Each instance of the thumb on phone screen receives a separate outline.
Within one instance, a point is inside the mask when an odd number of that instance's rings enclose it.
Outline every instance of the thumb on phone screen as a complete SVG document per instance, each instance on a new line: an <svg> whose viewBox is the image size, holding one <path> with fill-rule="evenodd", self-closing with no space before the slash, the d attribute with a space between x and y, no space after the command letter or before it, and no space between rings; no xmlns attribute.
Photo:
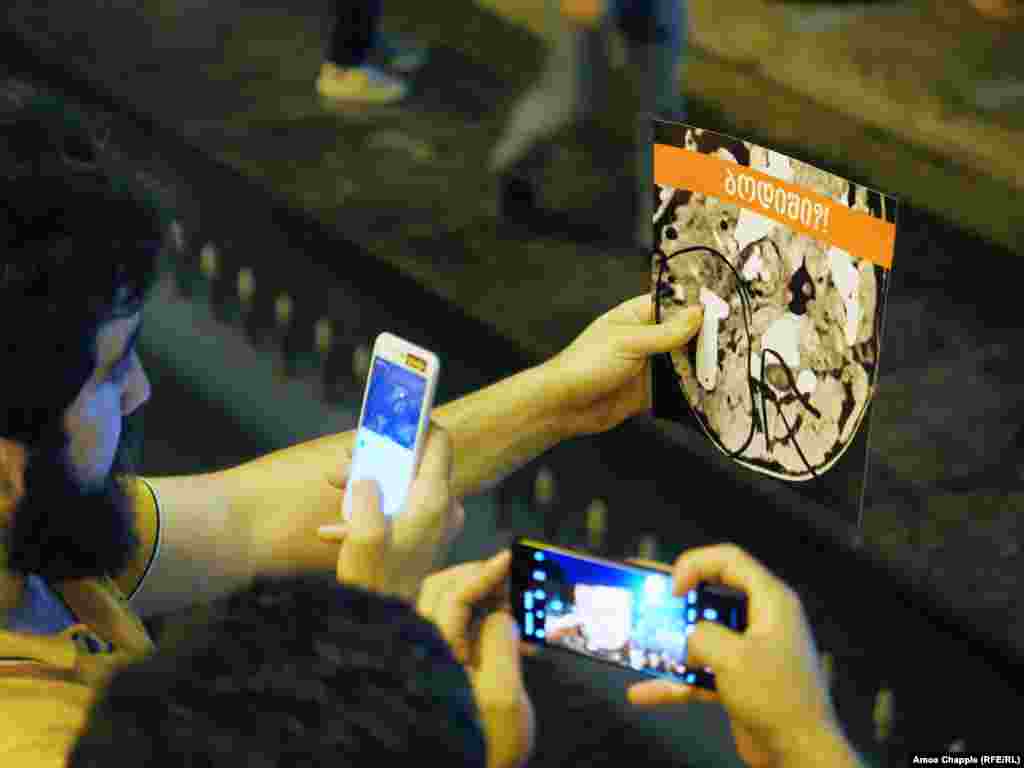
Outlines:
<svg viewBox="0 0 1024 768"><path fill-rule="evenodd" d="M687 640L686 663L687 667L710 667L716 675L723 674L728 675L736 666L732 661L739 657L742 635L720 624L709 621L701 621L696 624L693 632Z"/></svg>
<svg viewBox="0 0 1024 768"><path fill-rule="evenodd" d="M686 652L686 667L709 667L719 680L719 671L724 669L727 676L734 665L730 659L738 656L742 635L711 621L699 621L687 639ZM632 704L644 707L654 707L691 701L718 701L718 693L698 687L663 679L640 682L628 688L628 699Z"/></svg>
<svg viewBox="0 0 1024 768"><path fill-rule="evenodd" d="M353 484L350 495L352 511L347 533L339 554L337 565L337 577L340 582L357 585L370 590L381 589L390 541L390 529L386 518L381 510L379 494L376 482L371 479L363 479Z"/></svg>

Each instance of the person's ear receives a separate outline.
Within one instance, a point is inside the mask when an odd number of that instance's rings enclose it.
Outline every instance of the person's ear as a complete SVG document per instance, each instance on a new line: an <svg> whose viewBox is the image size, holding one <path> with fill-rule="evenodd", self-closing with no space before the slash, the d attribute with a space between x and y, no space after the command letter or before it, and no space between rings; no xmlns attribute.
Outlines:
<svg viewBox="0 0 1024 768"><path fill-rule="evenodd" d="M0 499L6 499L17 500L24 494L25 469L27 461L27 452L23 444L8 438L0 438Z"/></svg>

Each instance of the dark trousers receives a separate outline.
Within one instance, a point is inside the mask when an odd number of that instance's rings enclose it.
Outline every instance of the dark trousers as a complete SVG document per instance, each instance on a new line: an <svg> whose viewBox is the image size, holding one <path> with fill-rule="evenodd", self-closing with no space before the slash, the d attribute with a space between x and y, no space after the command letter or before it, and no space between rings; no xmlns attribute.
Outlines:
<svg viewBox="0 0 1024 768"><path fill-rule="evenodd" d="M336 21L327 56L328 60L341 68L346 68L362 66L375 45L381 11L382 0L335 0Z"/></svg>

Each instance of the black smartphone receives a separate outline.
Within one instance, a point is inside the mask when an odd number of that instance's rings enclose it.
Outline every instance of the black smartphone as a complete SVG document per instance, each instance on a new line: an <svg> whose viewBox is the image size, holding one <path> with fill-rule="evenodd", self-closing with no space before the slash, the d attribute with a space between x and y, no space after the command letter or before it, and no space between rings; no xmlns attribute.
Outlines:
<svg viewBox="0 0 1024 768"><path fill-rule="evenodd" d="M656 569L610 560L529 539L518 539L513 548L510 584L510 601L524 642L565 650L651 676L665 678L715 691L714 672L709 668L690 668L686 662L687 639L699 620L714 621L741 633L747 626L747 599L743 591L703 582L684 596L674 597L672 574Z"/></svg>

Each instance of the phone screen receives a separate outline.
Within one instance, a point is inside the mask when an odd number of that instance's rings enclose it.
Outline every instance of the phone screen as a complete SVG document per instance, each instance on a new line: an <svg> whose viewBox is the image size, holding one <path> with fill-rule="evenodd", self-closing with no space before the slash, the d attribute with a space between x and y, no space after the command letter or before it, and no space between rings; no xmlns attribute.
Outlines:
<svg viewBox="0 0 1024 768"><path fill-rule="evenodd" d="M424 403L427 381L426 377L397 363L378 356L374 361L369 377L363 411L358 429L349 480L349 485L364 477L371 477L378 482L382 512L388 517L393 517L402 507L415 473L416 452L415 445Z"/></svg>
<svg viewBox="0 0 1024 768"><path fill-rule="evenodd" d="M714 690L714 673L708 668L689 668L686 662L687 639L699 620L715 621L741 632L746 626L746 596L736 590L703 584L681 597L672 596L672 574L652 569L618 563L527 540L518 541L513 551L511 601L524 641L559 648L656 677L664 677Z"/></svg>

